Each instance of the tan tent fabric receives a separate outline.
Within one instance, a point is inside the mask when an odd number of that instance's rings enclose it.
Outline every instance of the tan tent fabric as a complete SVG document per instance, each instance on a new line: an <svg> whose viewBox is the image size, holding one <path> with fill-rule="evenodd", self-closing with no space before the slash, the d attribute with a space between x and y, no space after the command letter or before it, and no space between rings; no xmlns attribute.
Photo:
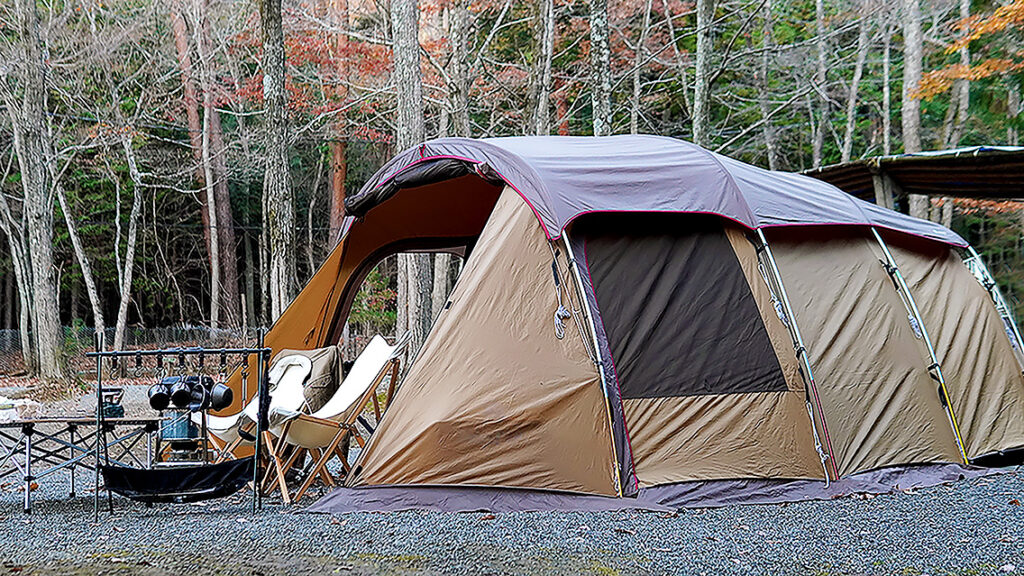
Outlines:
<svg viewBox="0 0 1024 576"><path fill-rule="evenodd" d="M480 233L500 193L500 188L489 184L474 176L466 176L457 179L406 190L376 208L364 218L353 223L350 230L276 322L265 337L265 345L276 353L282 349L306 350L334 343L340 338L340 327L346 318L358 288L366 274L383 258L399 251L442 245L447 239L452 245L474 239ZM235 392L235 403L222 412L229 415L238 412L247 402L241 393L241 374L237 370L228 382ZM248 394L251 398L256 392L256 365L250 361Z"/></svg>
<svg viewBox="0 0 1024 576"><path fill-rule="evenodd" d="M616 495L614 459L607 408L596 369L572 320L568 322L564 340L556 339L551 318L557 306L550 265L552 256L536 217L513 190L504 191L451 296L451 307L441 314L359 462L350 484L432 484L498 486L572 491Z"/></svg>
<svg viewBox="0 0 1024 576"><path fill-rule="evenodd" d="M1024 446L1024 380L999 316L987 292L977 281L956 253L945 245L920 241L889 234L885 239L914 296L940 362L969 457L975 457L999 450Z"/></svg>
<svg viewBox="0 0 1024 576"><path fill-rule="evenodd" d="M900 299L882 265L877 244L867 231L830 228L810 230L772 230L768 237L811 358L840 475L896 464L962 461L935 386L926 371L926 353L922 342L915 338Z"/></svg>
<svg viewBox="0 0 1024 576"><path fill-rule="evenodd" d="M757 269L756 251L741 231L727 227L726 232L756 302L790 391L779 392L626 399L623 404L633 452L635 471L642 486L693 480L722 479L747 477L776 478L823 478L823 472L814 445L809 419L803 399L803 386L798 373L792 345L785 327L774 312L768 291Z"/></svg>

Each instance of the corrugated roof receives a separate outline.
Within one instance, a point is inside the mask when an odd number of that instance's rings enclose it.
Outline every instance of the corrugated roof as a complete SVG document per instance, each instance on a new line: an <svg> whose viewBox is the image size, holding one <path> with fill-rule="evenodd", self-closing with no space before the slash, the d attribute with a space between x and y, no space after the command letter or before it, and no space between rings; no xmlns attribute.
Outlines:
<svg viewBox="0 0 1024 576"><path fill-rule="evenodd" d="M873 176L879 173L886 173L904 193L988 199L1008 199L1024 197L1024 147L1000 146L978 146L972 147L869 158L807 171L803 174L820 179L862 199L874 200Z"/></svg>

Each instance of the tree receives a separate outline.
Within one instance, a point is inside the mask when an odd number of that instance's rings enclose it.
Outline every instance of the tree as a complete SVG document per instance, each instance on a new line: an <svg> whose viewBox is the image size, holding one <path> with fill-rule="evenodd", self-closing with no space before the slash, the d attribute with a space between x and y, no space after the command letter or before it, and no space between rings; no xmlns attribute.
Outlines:
<svg viewBox="0 0 1024 576"><path fill-rule="evenodd" d="M862 13L859 20L856 59L853 75L848 92L846 111L846 119L841 158L841 162L849 162L852 156L854 133L856 126L856 108L858 100L858 94L869 47L868 35L870 26L866 12L866 6L862 6Z"/></svg>
<svg viewBox="0 0 1024 576"><path fill-rule="evenodd" d="M715 8L715 0L697 0L696 7L697 16L696 29L696 54L692 122L692 134L693 142L706 147L709 143L709 134L711 117L710 112L711 64L710 60L714 49L714 43L713 31Z"/></svg>
<svg viewBox="0 0 1024 576"><path fill-rule="evenodd" d="M817 95L817 112L814 116L812 152L812 161L813 167L817 168L822 165L825 133L829 127L830 117L830 102L827 73L828 69L828 51L825 16L824 0L815 0L815 7L815 41L817 56L816 60L817 66L813 77L813 81Z"/></svg>
<svg viewBox="0 0 1024 576"><path fill-rule="evenodd" d="M537 93L533 121L532 133L536 135L548 135L550 131L550 101L552 86L552 67L554 54L555 28L554 0L539 0L538 21L539 54L535 74L537 86ZM459 45L464 45L465 41L464 37L459 40Z"/></svg>
<svg viewBox="0 0 1024 576"><path fill-rule="evenodd" d="M593 125L593 135L598 136L610 135L613 131L611 61L607 0L590 0L590 46L591 86Z"/></svg>
<svg viewBox="0 0 1024 576"><path fill-rule="evenodd" d="M266 160L263 189L263 208L266 244L268 255L268 286L271 318L276 321L294 297L296 270L295 265L294 234L295 224L294 199L289 180L289 143L284 40L281 0L259 0L259 4L263 49L263 96L265 104L265 140Z"/></svg>
<svg viewBox="0 0 1024 576"><path fill-rule="evenodd" d="M418 38L419 26L419 10L417 0L391 0L391 25L394 61L393 83L396 91L396 110L395 141L400 151L424 141L425 133L420 47ZM398 260L398 330L407 329L412 333L410 351L413 356L426 339L432 319L430 308L433 284L431 270L432 261L429 255L419 254L401 254Z"/></svg>
<svg viewBox="0 0 1024 576"><path fill-rule="evenodd" d="M63 375L60 362L61 334L53 250L54 208L51 174L52 149L46 113L47 99L47 63L40 34L36 3L30 0L16 0L14 4L20 48L16 65L21 76L16 82L21 87L21 97L16 99L13 87L6 81L3 93L13 133L13 146L17 156L23 190L24 240L22 275L28 274L21 282L28 295L21 303L31 317L34 363L40 375L46 378L57 378Z"/></svg>
<svg viewBox="0 0 1024 576"><path fill-rule="evenodd" d="M902 15L904 40L903 57L904 62L902 104L901 109L903 143L905 152L909 153L921 151L921 111L920 100L914 97L914 91L920 82L922 77L923 42L922 29L922 17L919 0L903 0L903 10Z"/></svg>

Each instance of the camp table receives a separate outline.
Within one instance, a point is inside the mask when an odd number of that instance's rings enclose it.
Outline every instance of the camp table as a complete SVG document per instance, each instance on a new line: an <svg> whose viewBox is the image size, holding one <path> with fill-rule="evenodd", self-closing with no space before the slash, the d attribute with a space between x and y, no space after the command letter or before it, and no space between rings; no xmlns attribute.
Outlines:
<svg viewBox="0 0 1024 576"><path fill-rule="evenodd" d="M69 470L71 498L75 496L75 467L95 468L97 440L96 419L89 416L67 416L23 419L0 423L0 480L16 473L21 473L24 484L24 512L31 513L31 486L33 482L62 470ZM116 457L112 453L109 461L122 465L132 462L139 466L151 468L154 460L154 446L161 419L156 417L122 418L104 418L107 451L116 450ZM132 451L144 437L146 441L145 462ZM49 465L41 470L33 470L36 464ZM13 465L4 470L8 463Z"/></svg>

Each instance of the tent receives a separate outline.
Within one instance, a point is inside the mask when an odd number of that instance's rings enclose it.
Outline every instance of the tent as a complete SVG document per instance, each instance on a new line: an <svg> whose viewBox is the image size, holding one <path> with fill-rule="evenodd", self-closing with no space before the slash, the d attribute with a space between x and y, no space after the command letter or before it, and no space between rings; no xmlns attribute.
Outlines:
<svg viewBox="0 0 1024 576"><path fill-rule="evenodd" d="M831 482L897 466L1006 461L1024 446L1024 394L1019 335L986 271L961 237L946 228L871 205L811 177L759 169L680 140L656 136L448 138L426 142L391 159L346 205L349 214L338 245L266 337L271 348L317 348L337 341L362 278L383 258L401 251L450 251L466 255L464 271L347 482L348 486L406 486L511 488L618 497L696 482L797 480Z"/></svg>

